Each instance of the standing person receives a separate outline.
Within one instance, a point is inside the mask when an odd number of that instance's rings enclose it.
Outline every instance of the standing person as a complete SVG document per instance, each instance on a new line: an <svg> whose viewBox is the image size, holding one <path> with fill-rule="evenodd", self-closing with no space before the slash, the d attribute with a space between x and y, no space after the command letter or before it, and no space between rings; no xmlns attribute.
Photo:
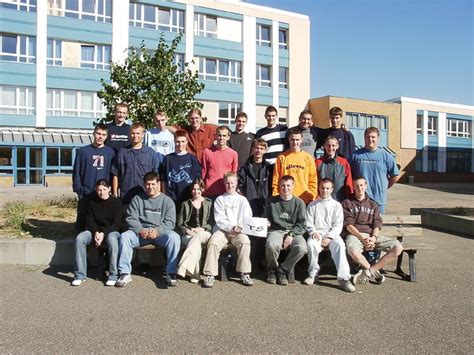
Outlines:
<svg viewBox="0 0 474 355"><path fill-rule="evenodd" d="M255 138L261 138L265 140L268 144L268 148L267 152L265 156L265 160L271 164L275 164L276 159L278 155L282 153L285 149L287 144L286 133L287 129L288 129L286 125L278 124L278 114L277 109L273 106L268 106L265 111L265 118L267 122L267 126L258 130L256 133Z"/></svg>
<svg viewBox="0 0 474 355"><path fill-rule="evenodd" d="M122 148L117 155L114 166L111 170L113 176L112 185L112 190L115 197L120 196L124 205L128 205L133 197L144 191L144 179L145 174L152 171L158 172L163 157L160 153L156 153L153 149L143 144L144 126L140 122L135 122L130 126L131 147L127 148Z"/></svg>
<svg viewBox="0 0 474 355"><path fill-rule="evenodd" d="M350 197L353 192L352 177L351 168L348 161L344 158L337 155L337 151L339 147L338 139L333 136L328 136L326 139L323 147L324 151L324 156L315 160L318 174L318 181L324 178L328 178L333 181L334 187L332 193L332 197L339 202L341 202L345 199Z"/></svg>
<svg viewBox="0 0 474 355"><path fill-rule="evenodd" d="M74 163L72 181L73 179L73 190L78 196L77 214L76 225L76 230L79 232L85 230L86 220L87 198L95 193L95 185L98 180L103 179L109 179L112 164L115 154L113 149L105 145L105 141L107 136L108 130L106 125L102 124L97 124L94 129L93 136L93 143L79 149L76 155Z"/></svg>
<svg viewBox="0 0 474 355"><path fill-rule="evenodd" d="M131 262L134 248L149 244L153 244L161 246L165 248L166 258L166 269L168 286L172 287L177 286L176 271L177 273L177 259L180 247L180 237L174 230L176 219L176 213L173 201L167 196L161 192L161 187L159 175L155 172L149 172L144 177L145 192L143 192L138 195L134 196L128 207L126 217L126 222L128 226L128 230L120 235L120 253L118 265L118 269L120 276L116 284L117 287L124 287L132 281L131 275Z"/></svg>
<svg viewBox="0 0 474 355"><path fill-rule="evenodd" d="M379 130L375 127L370 127L365 130L364 135L365 146L354 153L352 157L352 169L353 176L363 176L368 182L367 193L372 199L376 201L379 206L380 213L383 214L385 208L387 196L387 190L395 184L399 178L399 170L393 157L385 150L379 147Z"/></svg>
<svg viewBox="0 0 474 355"><path fill-rule="evenodd" d="M213 204L211 200L204 197L202 194L204 190L204 181L200 178L196 178L191 185L191 199L186 200L183 204L178 216L177 227L181 234L181 241L186 247L178 266L178 273L182 278L189 274L191 283L198 283L200 275L200 263L202 251L202 245L206 244L211 236L211 231L214 225L214 217Z"/></svg>
<svg viewBox="0 0 474 355"><path fill-rule="evenodd" d="M213 230L213 233L208 243L207 254L204 267L203 272L206 277L203 286L207 288L212 288L214 284L214 280L218 273L218 260L221 250L230 242L237 250L237 260L236 271L241 273L241 281L244 286L253 286L253 281L250 277L251 268L250 253L250 241L247 235L242 233L243 221L245 217L252 217L251 207L245 197L237 193L238 178L236 172L228 172L224 176L225 193L217 198L214 205L214 217L216 225Z"/></svg>
<svg viewBox="0 0 474 355"><path fill-rule="evenodd" d="M331 126L325 130L323 142L327 136L334 136L338 140L339 146L337 153L338 155L343 157L350 162L352 154L355 150L355 140L353 134L342 125L344 111L339 107L332 107L329 112Z"/></svg>
<svg viewBox="0 0 474 355"><path fill-rule="evenodd" d="M299 128L292 128L289 133L289 149L277 157L272 182L272 196L278 195L279 181L282 176L289 175L294 178L294 194L299 197L307 204L315 199L317 195L317 175L314 157L301 149L302 134Z"/></svg>
<svg viewBox="0 0 474 355"><path fill-rule="evenodd" d="M238 153L238 167L242 166L246 162L250 155L252 150L252 142L255 136L251 133L248 133L244 131L248 118L246 112L239 112L235 118L235 131L231 133L230 137L229 146L233 149Z"/></svg>
<svg viewBox="0 0 474 355"><path fill-rule="evenodd" d="M354 188L355 192L354 196L343 201L342 205L344 213L344 228L343 233L348 253L351 257L361 268L353 279L354 284L372 282L379 284L384 283L385 277L379 272L385 265L393 261L403 252L403 248L399 241L384 236L379 233L382 228L382 220L377 203L367 196L366 192L368 187L367 180L363 177L356 177L354 180ZM363 255L363 251L384 251L385 255L372 265L369 262Z"/></svg>
<svg viewBox="0 0 474 355"><path fill-rule="evenodd" d="M202 169L201 174L205 184L205 195L214 200L218 196L225 192L225 187L223 183L223 177L226 172L237 172L238 164L238 157L237 152L227 146L230 136L230 129L226 126L218 126L216 133L216 144L209 148L204 149L202 157Z"/></svg>
<svg viewBox="0 0 474 355"><path fill-rule="evenodd" d="M155 127L145 132L144 142L146 146L153 148L155 152L157 152L165 156L175 151L175 147L174 136L166 127L168 120L166 113L162 108L158 108L154 114L154 121Z"/></svg>
<svg viewBox="0 0 474 355"><path fill-rule="evenodd" d="M195 156L187 151L188 139L188 133L184 130L180 129L175 132L175 151L169 155L165 156L161 168L161 174L163 183L164 191L175 203L177 212L178 210L179 213L181 204L183 202L189 197L189 189L194 180L201 177L201 168Z"/></svg>
<svg viewBox="0 0 474 355"><path fill-rule="evenodd" d="M302 138L301 149L306 152L310 154L311 156L316 157L316 150L320 147L322 138L324 134L324 130L320 128L313 125L313 117L311 111L305 110L300 113L299 118L299 123L297 126L290 128L287 132L287 139L289 138L288 135L292 128L299 128L302 133Z"/></svg>
<svg viewBox="0 0 474 355"><path fill-rule="evenodd" d="M125 123L128 113L128 106L123 103L119 103L115 105L114 112L114 121L108 124L107 123L108 132L108 136L104 144L114 149L116 155L121 148L127 148L131 144L130 139L130 124Z"/></svg>
<svg viewBox="0 0 474 355"><path fill-rule="evenodd" d="M262 217L264 210L266 200L271 196L271 186L274 166L264 160L264 155L267 149L267 143L263 139L259 138L253 141L252 156L238 169L238 190L242 195L246 197L251 207L253 216L256 217ZM249 236L251 243L251 259L254 266L260 265L264 259L265 255L265 238L254 236Z"/></svg>
<svg viewBox="0 0 474 355"><path fill-rule="evenodd" d="M187 116L188 120L189 126L185 127L187 131L189 136L188 151L196 156L200 164L202 164L202 155L205 148L209 148L213 143L215 138L216 130L216 126L211 124L207 124L203 123L202 115L201 110L196 108L189 111Z"/></svg>
<svg viewBox="0 0 474 355"><path fill-rule="evenodd" d="M288 274L293 271L296 264L307 252L306 240L302 237L306 229L306 220L305 203L299 198L293 195L294 186L295 182L292 176L286 175L281 177L279 184L279 195L271 197L267 203L264 214L270 223L268 236L266 242L266 260L268 269L267 282L271 284L277 283L285 287L288 283ZM278 260L281 250L290 250L283 263L279 264Z"/></svg>
<svg viewBox="0 0 474 355"><path fill-rule="evenodd" d="M355 289L351 282L350 267L346 255L346 250L344 242L340 235L342 231L344 218L342 207L340 203L333 199L331 195L334 189L334 185L331 179L325 178L320 180L319 189L319 198L308 205L306 210L308 239L307 238L308 256L308 277L304 280L304 284L311 285L319 281L319 272L320 268L318 262L319 253L325 248L329 249L337 271L337 279L341 289L347 292L354 292Z"/></svg>
<svg viewBox="0 0 474 355"><path fill-rule="evenodd" d="M103 178L97 181L95 189L96 195L88 201L86 216L86 229L77 236L75 242L75 261L74 278L71 284L73 286L79 286L86 280L87 268L87 246L93 242L96 248L102 245L107 245L109 260L109 273L105 286L114 286L118 278L118 272L117 265L119 250L119 243L120 235L119 230L122 217L122 207L120 199L111 197L111 187L109 182Z"/></svg>

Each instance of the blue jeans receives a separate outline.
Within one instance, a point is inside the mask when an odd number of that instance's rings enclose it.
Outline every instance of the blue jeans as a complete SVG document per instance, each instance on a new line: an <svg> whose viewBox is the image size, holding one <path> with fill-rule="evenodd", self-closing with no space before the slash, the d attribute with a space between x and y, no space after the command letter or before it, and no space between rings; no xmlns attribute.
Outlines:
<svg viewBox="0 0 474 355"><path fill-rule="evenodd" d="M93 238L92 233L86 230L77 235L75 242L75 251L76 263L74 273L74 279L85 279L87 272L87 246L92 242ZM109 263L109 280L118 280L118 275L117 265L119 250L119 246L120 232L110 232L105 239L108 247Z"/></svg>
<svg viewBox="0 0 474 355"><path fill-rule="evenodd" d="M118 265L119 274L131 274L131 264L133 253L133 249L144 245L153 244L165 247L167 260L166 272L170 274L176 274L178 261L177 259L180 248L180 236L174 231L170 230L153 240L140 238L135 232L129 230L121 234L120 241L120 251L121 249Z"/></svg>

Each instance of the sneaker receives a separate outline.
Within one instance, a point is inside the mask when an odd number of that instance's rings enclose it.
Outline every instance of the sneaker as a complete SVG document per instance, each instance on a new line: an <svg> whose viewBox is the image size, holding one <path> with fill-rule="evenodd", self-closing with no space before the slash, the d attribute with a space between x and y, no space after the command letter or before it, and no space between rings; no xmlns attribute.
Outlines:
<svg viewBox="0 0 474 355"><path fill-rule="evenodd" d="M109 286L111 287L116 285L117 281L118 280L114 280L108 279L105 284L105 286Z"/></svg>
<svg viewBox="0 0 474 355"><path fill-rule="evenodd" d="M355 288L353 284L352 284L350 280L346 280L340 279L342 280L338 280L339 285L342 290L350 293L355 292Z"/></svg>
<svg viewBox="0 0 474 355"><path fill-rule="evenodd" d="M87 280L85 279L74 279L71 283L72 286L79 286L84 282Z"/></svg>
<svg viewBox="0 0 474 355"><path fill-rule="evenodd" d="M118 280L116 281L115 286L118 287L124 287L128 285L132 280L132 278L130 274L121 274Z"/></svg>
<svg viewBox="0 0 474 355"><path fill-rule="evenodd" d="M354 285L361 284L367 284L369 279L369 273L367 269L365 269L361 268L353 277L353 283Z"/></svg>
<svg viewBox="0 0 474 355"><path fill-rule="evenodd" d="M311 277L307 277L303 282L303 284L308 285L313 285L315 282L315 278L310 276Z"/></svg>
<svg viewBox="0 0 474 355"><path fill-rule="evenodd" d="M190 283L194 284L198 284L199 283L199 279L197 278L191 277L190 279Z"/></svg>
<svg viewBox="0 0 474 355"><path fill-rule="evenodd" d="M203 287L208 288L212 288L214 284L215 278L214 280L214 276L210 275L206 275L204 280Z"/></svg>
<svg viewBox="0 0 474 355"><path fill-rule="evenodd" d="M370 281L377 284L381 284L385 282L385 276L383 275L377 270L377 271L370 272L369 281Z"/></svg>
<svg viewBox="0 0 474 355"><path fill-rule="evenodd" d="M284 270L279 268L280 269L277 269L276 277L277 279L277 284L282 286L286 286L288 285L288 281L287 274Z"/></svg>
<svg viewBox="0 0 474 355"><path fill-rule="evenodd" d="M254 282L253 281L248 273L242 273L241 276L241 281L243 285L248 286L253 286Z"/></svg>
<svg viewBox="0 0 474 355"><path fill-rule="evenodd" d="M168 287L176 287L178 284L177 277L176 279L176 274L169 274L166 276Z"/></svg>
<svg viewBox="0 0 474 355"><path fill-rule="evenodd" d="M266 282L270 284L276 284L276 278L275 271L273 270L269 270L267 274Z"/></svg>

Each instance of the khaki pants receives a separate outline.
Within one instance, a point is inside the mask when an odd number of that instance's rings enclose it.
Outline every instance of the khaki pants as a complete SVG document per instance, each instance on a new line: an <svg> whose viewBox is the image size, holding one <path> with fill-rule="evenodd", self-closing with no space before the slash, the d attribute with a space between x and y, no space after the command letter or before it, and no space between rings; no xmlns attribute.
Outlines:
<svg viewBox="0 0 474 355"><path fill-rule="evenodd" d="M202 231L195 234L194 236L188 235L182 237L182 243L185 244L187 240L187 246L183 254L179 264L177 274L183 277L187 274L191 275L192 278L199 279L200 267L200 261L202 253L202 245L207 243L212 234L206 231Z"/></svg>
<svg viewBox="0 0 474 355"><path fill-rule="evenodd" d="M250 250L250 241L247 235L241 233L229 238L229 234L219 230L212 235L208 243L207 254L203 272L206 275L218 276L218 261L221 250L230 242L237 250L237 262L236 271L242 273L251 273Z"/></svg>

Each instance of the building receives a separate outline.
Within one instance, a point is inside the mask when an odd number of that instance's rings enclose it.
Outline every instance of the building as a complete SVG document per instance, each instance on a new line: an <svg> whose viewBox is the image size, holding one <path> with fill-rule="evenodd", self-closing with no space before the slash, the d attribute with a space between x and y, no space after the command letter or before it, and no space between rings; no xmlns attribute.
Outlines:
<svg viewBox="0 0 474 355"><path fill-rule="evenodd" d="M406 97L400 97L382 102L358 99L328 96L308 100L308 107L313 114L315 125L325 128L329 126L329 109L334 106L341 107L345 113L344 119L346 126L353 133L358 146L364 146L364 130L368 127L374 126L380 130L380 146L392 153L401 169L401 181L430 182L472 182L474 178L474 147L472 122L474 118L474 106L438 102Z"/></svg>
<svg viewBox="0 0 474 355"><path fill-rule="evenodd" d="M196 98L204 103L203 115L212 123L229 124L238 111L246 111L249 117L248 129L252 130L265 125L264 108L272 104L279 109L280 121L295 125L299 112L303 109L309 96L310 80L308 73L310 65L309 20L307 16L232 0L179 0L173 1L151 0L43 0L0 0L0 186L11 186L26 184L55 184L71 174L75 151L83 145L90 143L89 133L96 118L104 116L104 109L95 92L101 89L100 78L109 79L110 61L118 62L125 58L127 47L139 45L143 39L149 48L156 47L160 34L170 41L179 31L184 33L178 56L188 62L194 60L196 69L207 88Z"/></svg>

